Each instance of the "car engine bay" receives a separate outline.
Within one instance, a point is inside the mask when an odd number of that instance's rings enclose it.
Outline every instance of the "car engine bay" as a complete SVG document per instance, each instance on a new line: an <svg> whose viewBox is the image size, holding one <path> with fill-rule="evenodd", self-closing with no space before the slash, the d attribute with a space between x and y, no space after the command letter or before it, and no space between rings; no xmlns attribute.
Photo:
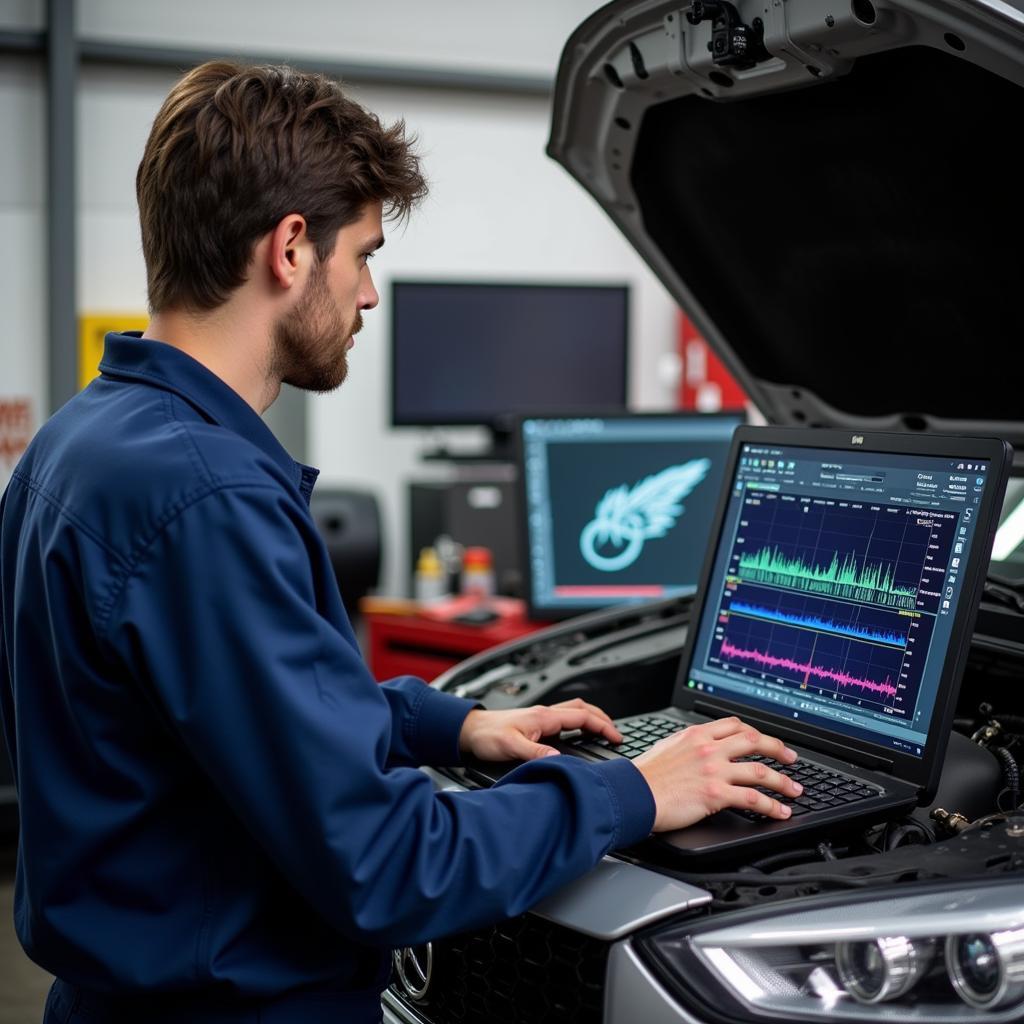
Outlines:
<svg viewBox="0 0 1024 1024"><path fill-rule="evenodd" d="M858 826L760 855L756 849L697 871L655 840L615 853L610 859L635 866L705 894L674 915L632 927L623 942L617 935L580 934L573 921L542 908L488 932L435 943L436 970L445 980L419 1010L422 1020L595 1021L627 1013L630 1019L680 1019L662 1007L641 1018L638 978L705 1019L738 1021L765 1014L812 1020L831 1007L829 1019L875 1019L876 1003L923 1020L1014 1020L1024 993L1017 956L991 945L1019 932L957 929L958 914L1016 913L1024 850L1019 767L1024 734L1017 689L1024 666L1024 646L1008 638L1008 622L1019 619L1016 585L1000 579L988 585L960 695L945 765L935 800L897 820ZM604 708L613 718L655 710L669 703L690 615L689 597L585 615L475 656L443 675L434 685L498 709L581 697ZM432 770L440 783L475 789L492 782L477 765ZM877 937L887 922L899 919L899 939ZM841 942L839 932L849 930L868 941Z"/></svg>

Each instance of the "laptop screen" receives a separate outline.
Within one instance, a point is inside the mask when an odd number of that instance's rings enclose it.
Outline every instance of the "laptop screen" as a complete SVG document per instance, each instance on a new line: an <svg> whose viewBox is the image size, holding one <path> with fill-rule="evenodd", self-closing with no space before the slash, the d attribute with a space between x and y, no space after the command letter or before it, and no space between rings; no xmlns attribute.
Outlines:
<svg viewBox="0 0 1024 1024"><path fill-rule="evenodd" d="M525 493L528 564L528 605L534 618L558 618L614 604L625 604L692 593L696 588L723 479L733 430L744 421L742 415L635 414L626 416L524 419L520 425L523 488Z"/></svg>
<svg viewBox="0 0 1024 1024"><path fill-rule="evenodd" d="M926 455L852 451L746 442L740 445L687 675L684 686L917 757L923 757L969 558L986 540L976 535L979 506L988 481L989 462Z"/></svg>

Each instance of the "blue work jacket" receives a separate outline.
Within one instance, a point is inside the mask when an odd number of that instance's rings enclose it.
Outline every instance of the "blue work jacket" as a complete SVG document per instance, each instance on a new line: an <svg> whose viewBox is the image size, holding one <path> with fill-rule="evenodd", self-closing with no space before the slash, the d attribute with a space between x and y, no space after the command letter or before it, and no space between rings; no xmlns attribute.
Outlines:
<svg viewBox="0 0 1024 1024"><path fill-rule="evenodd" d="M129 335L108 335L99 377L44 424L20 461L0 504L0 711L15 774L22 823L14 911L19 938L34 961L72 986L117 998L156 994L216 1007L235 999L271 1003L298 993L369 993L368 1008L386 981L387 950L514 916L595 864L608 849L639 841L653 826L654 802L642 777L626 759L598 765L556 756L522 766L489 792L438 792L416 764L457 764L459 730L472 705L407 677L378 686L362 660L308 502L317 471L292 461L254 410L219 378L177 348Z"/></svg>

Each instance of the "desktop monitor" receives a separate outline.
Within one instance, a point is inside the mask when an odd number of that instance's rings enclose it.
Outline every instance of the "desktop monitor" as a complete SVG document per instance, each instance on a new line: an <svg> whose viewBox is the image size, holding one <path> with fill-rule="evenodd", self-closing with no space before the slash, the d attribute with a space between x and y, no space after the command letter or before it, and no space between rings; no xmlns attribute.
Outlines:
<svg viewBox="0 0 1024 1024"><path fill-rule="evenodd" d="M692 593L696 588L733 432L744 420L743 413L719 414L668 413L577 417L528 417L519 422L520 475L526 534L526 597L532 619L557 619L615 604L626 604Z"/></svg>
<svg viewBox="0 0 1024 1024"><path fill-rule="evenodd" d="M507 438L519 413L560 415L576 409L624 411L627 392L628 287L608 285L395 281L391 287L392 425L401 426L485 425L499 438Z"/></svg>

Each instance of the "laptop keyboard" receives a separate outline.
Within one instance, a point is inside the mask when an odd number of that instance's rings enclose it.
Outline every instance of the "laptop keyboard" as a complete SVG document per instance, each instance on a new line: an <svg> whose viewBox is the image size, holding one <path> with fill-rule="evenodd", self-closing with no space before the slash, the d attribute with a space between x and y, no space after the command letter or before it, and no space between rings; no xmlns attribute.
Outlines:
<svg viewBox="0 0 1024 1024"><path fill-rule="evenodd" d="M754 755L741 760L758 761L800 783L804 788L802 793L796 798L785 796L765 787L755 787L758 791L776 799L790 808L792 818L813 811L824 810L849 804L880 795L881 790L860 780L830 768L803 760L791 765L782 764L762 755ZM753 811L733 808L735 812L753 821L765 820L766 816Z"/></svg>
<svg viewBox="0 0 1024 1024"><path fill-rule="evenodd" d="M782 764L764 755L752 755L743 761L758 761L800 783L805 788L798 798L788 797L764 787L756 787L760 792L768 795L790 807L792 817L850 804L880 795L882 791L878 788L834 769L805 760L789 765ZM623 742L617 745L604 738L582 738L573 744L584 750L599 754L611 751L633 760L659 740L686 727L677 720L668 716L652 715L615 723L623 737ZM769 820L764 815L748 810L729 808L734 812L753 821Z"/></svg>
<svg viewBox="0 0 1024 1024"><path fill-rule="evenodd" d="M648 749L656 742L686 727L676 719L667 716L652 715L615 723L623 737L622 744L615 744L604 738L585 738L574 744L593 752L611 751L631 759L635 758Z"/></svg>

